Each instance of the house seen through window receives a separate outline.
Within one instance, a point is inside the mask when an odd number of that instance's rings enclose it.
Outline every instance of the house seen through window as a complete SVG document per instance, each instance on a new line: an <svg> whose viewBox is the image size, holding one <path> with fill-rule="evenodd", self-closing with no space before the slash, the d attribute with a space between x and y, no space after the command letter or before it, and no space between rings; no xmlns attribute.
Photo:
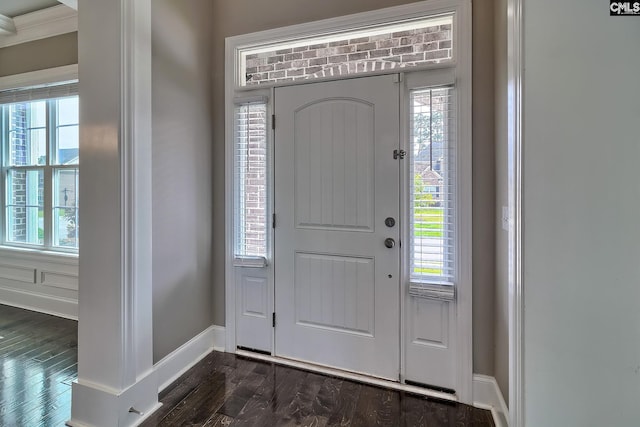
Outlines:
<svg viewBox="0 0 640 427"><path fill-rule="evenodd" d="M2 123L2 175L4 194L2 202L3 244L27 246L50 250L78 250L79 219L78 202L79 154L78 96L58 98L9 103L1 105Z"/></svg>

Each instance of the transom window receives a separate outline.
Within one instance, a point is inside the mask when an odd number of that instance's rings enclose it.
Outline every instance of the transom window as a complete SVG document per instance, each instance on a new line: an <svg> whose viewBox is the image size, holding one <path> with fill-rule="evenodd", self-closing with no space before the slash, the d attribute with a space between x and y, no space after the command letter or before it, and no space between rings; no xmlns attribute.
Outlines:
<svg viewBox="0 0 640 427"><path fill-rule="evenodd" d="M78 205L79 151L78 96L74 95L47 99L13 102L0 105L1 124L3 198L2 203L2 242L6 245L24 246L57 251L74 251L78 250L79 216Z"/></svg>
<svg viewBox="0 0 640 427"><path fill-rule="evenodd" d="M239 86L254 86L301 80L324 78L408 68L413 68L423 65L450 61L453 57L453 40L452 35L453 15L440 16L395 22L352 30L301 38L291 41L281 42L239 49L240 64L238 80Z"/></svg>

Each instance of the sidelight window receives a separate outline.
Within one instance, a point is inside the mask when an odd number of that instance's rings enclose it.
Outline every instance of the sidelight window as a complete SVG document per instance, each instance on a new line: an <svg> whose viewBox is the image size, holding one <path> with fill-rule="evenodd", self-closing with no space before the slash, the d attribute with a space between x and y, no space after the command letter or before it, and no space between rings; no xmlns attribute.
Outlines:
<svg viewBox="0 0 640 427"><path fill-rule="evenodd" d="M450 87L433 88L412 90L410 94L410 193L409 203L410 239L410 270L411 280L415 282L432 281L438 283L450 283L454 281L455 243L455 197L456 193L455 176L455 110L453 104L454 89Z"/></svg>
<svg viewBox="0 0 640 427"><path fill-rule="evenodd" d="M267 257L267 104L263 101L239 103L235 108L234 127L235 151L234 155L235 191L235 257Z"/></svg>

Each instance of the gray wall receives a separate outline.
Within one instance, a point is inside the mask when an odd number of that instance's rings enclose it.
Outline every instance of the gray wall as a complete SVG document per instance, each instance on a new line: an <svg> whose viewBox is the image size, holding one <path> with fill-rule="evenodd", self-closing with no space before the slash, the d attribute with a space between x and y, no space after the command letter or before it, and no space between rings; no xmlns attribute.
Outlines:
<svg viewBox="0 0 640 427"><path fill-rule="evenodd" d="M473 93L474 171L474 314L474 372L493 374L493 319L495 234L494 230L495 202L493 88L493 0L475 0L473 13L474 59ZM214 210L213 304L213 320L215 324L225 325L224 300L224 153L224 41L225 37L402 4L411 2L404 0L328 0L324 1L294 0L273 0L265 3L247 0L215 0L211 24L213 31L214 129L213 152L214 188L214 206L221 207Z"/></svg>
<svg viewBox="0 0 640 427"><path fill-rule="evenodd" d="M0 49L0 77L5 76L50 68L74 64L78 64L78 47L77 32L74 32L49 38L7 47Z"/></svg>
<svg viewBox="0 0 640 427"><path fill-rule="evenodd" d="M508 206L508 183L507 156L508 152L507 137L507 10L507 0L496 0L495 7L494 39L495 43L495 115L496 201L495 220L496 242L495 299L494 304L495 310L494 323L495 343L494 366L494 375L505 399L508 400L509 390L509 343L508 328L509 324L508 297L508 232L502 228L501 212L503 206Z"/></svg>
<svg viewBox="0 0 640 427"><path fill-rule="evenodd" d="M597 0L540 0L525 2L524 62L526 69L524 80L524 314L525 420L527 426L638 426L640 415L640 227L637 222L640 217L640 144L638 126L640 115L640 22L638 17L609 17L608 3Z"/></svg>
<svg viewBox="0 0 640 427"><path fill-rule="evenodd" d="M154 0L152 5L153 103L153 304L154 363L211 325L211 238L212 234L211 149L211 39L210 30L211 2L207 0Z"/></svg>
<svg viewBox="0 0 640 427"><path fill-rule="evenodd" d="M472 106L473 124L473 263L473 367L474 373L493 375L494 333L495 244L495 178L494 81L493 0L474 0L473 5L473 96Z"/></svg>

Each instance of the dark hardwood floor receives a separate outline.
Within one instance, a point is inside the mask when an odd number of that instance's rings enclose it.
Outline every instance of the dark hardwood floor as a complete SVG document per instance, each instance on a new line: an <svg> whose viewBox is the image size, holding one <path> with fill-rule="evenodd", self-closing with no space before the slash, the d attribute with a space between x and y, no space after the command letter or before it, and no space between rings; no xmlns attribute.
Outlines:
<svg viewBox="0 0 640 427"><path fill-rule="evenodd" d="M70 417L71 409L71 382L77 378L77 322L31 311L0 305L0 358L2 369L0 377L0 425L9 427L36 426L62 426Z"/></svg>
<svg viewBox="0 0 640 427"><path fill-rule="evenodd" d="M441 402L410 394L371 386L292 368L252 360L225 353L213 352L166 389L160 396L163 406L146 421L142 426L308 426L312 427L335 426L369 426L484 427L494 427L490 412L460 404Z"/></svg>
<svg viewBox="0 0 640 427"><path fill-rule="evenodd" d="M463 405L437 401L409 394L366 385L301 370L248 359L214 351L162 392L160 398L164 405L145 422L142 426L314 426L362 426L493 427L490 412ZM0 305L0 359L3 365L0 380L0 427L62 426L70 418L71 396L71 382L77 378L77 322L11 307Z"/></svg>

